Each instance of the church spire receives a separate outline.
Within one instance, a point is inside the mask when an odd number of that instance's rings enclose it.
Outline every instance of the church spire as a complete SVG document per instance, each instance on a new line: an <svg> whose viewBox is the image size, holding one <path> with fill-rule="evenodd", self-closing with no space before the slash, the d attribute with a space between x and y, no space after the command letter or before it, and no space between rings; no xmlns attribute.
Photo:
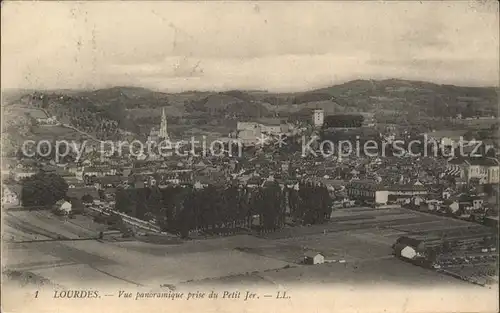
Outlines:
<svg viewBox="0 0 500 313"><path fill-rule="evenodd" d="M162 111L161 123L160 127L159 136L161 139L169 139L167 128L167 121L165 108L163 108Z"/></svg>

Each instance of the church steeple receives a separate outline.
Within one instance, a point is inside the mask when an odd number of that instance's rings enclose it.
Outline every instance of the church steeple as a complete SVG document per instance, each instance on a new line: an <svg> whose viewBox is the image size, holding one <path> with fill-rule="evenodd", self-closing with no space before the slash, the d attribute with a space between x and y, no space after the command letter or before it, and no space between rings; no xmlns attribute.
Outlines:
<svg viewBox="0 0 500 313"><path fill-rule="evenodd" d="M163 108L162 111L161 123L159 133L159 138L164 139L169 139L167 128L167 119L166 115L165 108Z"/></svg>

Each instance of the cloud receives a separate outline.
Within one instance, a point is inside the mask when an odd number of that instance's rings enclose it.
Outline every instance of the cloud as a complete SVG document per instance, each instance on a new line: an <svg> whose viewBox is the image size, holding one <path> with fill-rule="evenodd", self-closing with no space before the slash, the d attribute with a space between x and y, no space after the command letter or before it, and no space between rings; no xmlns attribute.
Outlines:
<svg viewBox="0 0 500 313"><path fill-rule="evenodd" d="M418 78L424 80L476 84L498 84L498 76L492 69L498 69L498 7L491 9L461 1L451 2L413 2L262 2L257 4L249 2L180 3L176 2L70 2L12 2L2 7L2 80L4 87L47 88L71 88L130 84L153 88L184 89L251 88L285 90L305 89L342 82L349 79L383 77Z"/></svg>

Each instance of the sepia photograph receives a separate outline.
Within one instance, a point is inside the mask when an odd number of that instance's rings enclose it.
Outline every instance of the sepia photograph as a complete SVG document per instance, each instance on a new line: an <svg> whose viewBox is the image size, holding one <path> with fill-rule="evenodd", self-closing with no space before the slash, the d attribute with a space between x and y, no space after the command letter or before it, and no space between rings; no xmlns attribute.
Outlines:
<svg viewBox="0 0 500 313"><path fill-rule="evenodd" d="M240 312L465 312L498 313L498 225L500 205L499 120L499 2L492 0L419 1L1 1L1 308L3 312Z"/></svg>

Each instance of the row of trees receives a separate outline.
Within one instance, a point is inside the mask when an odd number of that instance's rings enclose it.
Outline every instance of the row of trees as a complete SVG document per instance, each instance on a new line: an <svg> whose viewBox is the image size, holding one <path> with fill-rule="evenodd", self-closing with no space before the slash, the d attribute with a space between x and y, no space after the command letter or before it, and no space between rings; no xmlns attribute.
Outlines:
<svg viewBox="0 0 500 313"><path fill-rule="evenodd" d="M64 199L68 190L68 185L62 177L56 174L41 171L30 177L24 178L21 183L22 186L21 199L23 206L52 206L59 200Z"/></svg>
<svg viewBox="0 0 500 313"><path fill-rule="evenodd" d="M324 127L327 128L331 127L342 128L346 128L361 127L365 118L361 115L355 114L339 114L337 115L330 115L325 117L324 123Z"/></svg>
<svg viewBox="0 0 500 313"><path fill-rule="evenodd" d="M214 232L221 232L239 227L250 228L254 226L264 230L271 231L284 227L287 210L294 219L306 224L324 223L329 217L331 200L325 187L309 185L302 185L299 191L281 187L276 183L269 183L264 187L252 189L233 186L219 187L211 186L201 189L177 187L173 186L162 189L155 187L135 189L118 189L116 195L116 206L117 210L144 220L155 220L163 230L187 236L190 230Z"/></svg>

